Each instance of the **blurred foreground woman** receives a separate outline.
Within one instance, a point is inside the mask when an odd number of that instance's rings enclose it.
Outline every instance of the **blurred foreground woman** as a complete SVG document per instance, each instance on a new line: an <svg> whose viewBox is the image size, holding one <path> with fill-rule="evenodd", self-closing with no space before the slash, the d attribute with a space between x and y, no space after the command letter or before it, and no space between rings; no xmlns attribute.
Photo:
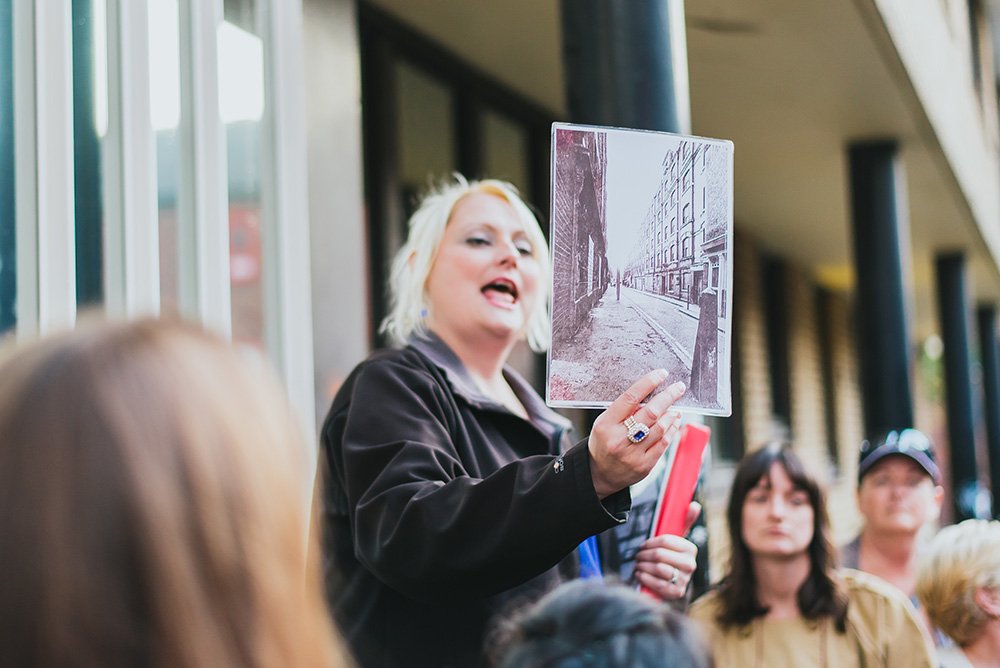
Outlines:
<svg viewBox="0 0 1000 668"><path fill-rule="evenodd" d="M970 519L942 529L927 546L920 559L917 581L917 593L932 623L956 642L958 646L938 649L942 668L994 668L1000 665L1000 522Z"/></svg>
<svg viewBox="0 0 1000 668"><path fill-rule="evenodd" d="M394 261L392 277L393 308L383 327L401 348L377 352L355 369L336 395L322 431L322 445L328 470L324 520L330 601L360 663L366 668L469 667L481 662L485 632L492 618L513 602L536 598L563 581L585 572L601 572L595 535L625 521L631 506L629 486L647 475L675 435L680 417L669 408L685 390L679 382L642 404L642 399L665 380L666 371L650 371L596 419L590 437L573 446L567 435L569 422L548 408L533 388L505 364L514 346L525 338L536 352L548 347L549 254L536 218L510 185L497 181L466 182L461 178L424 199L411 219L408 239ZM636 557L639 581L662 598L682 597L695 566L695 545L676 535L650 539Z"/></svg>
<svg viewBox="0 0 1000 668"><path fill-rule="evenodd" d="M771 444L745 456L735 474L727 511L731 549L730 568L716 590L699 599L691 608L691 616L704 627L718 668L929 668L936 665L930 640L916 620L912 605L901 591L879 579L856 571L836 571L834 549L830 541L825 492L787 445Z"/></svg>
<svg viewBox="0 0 1000 668"><path fill-rule="evenodd" d="M0 366L0 667L99 667L106 668L161 667L267 668L345 666L320 595L318 569L306 567L306 519L304 515L306 447L278 383L223 342L192 327L148 321L87 328L46 340L17 351Z"/></svg>

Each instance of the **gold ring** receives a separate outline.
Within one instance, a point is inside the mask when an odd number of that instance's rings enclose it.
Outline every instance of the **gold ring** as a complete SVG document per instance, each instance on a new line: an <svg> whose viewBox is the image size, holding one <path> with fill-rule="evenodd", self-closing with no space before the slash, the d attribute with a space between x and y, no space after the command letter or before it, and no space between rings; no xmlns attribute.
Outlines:
<svg viewBox="0 0 1000 668"><path fill-rule="evenodd" d="M649 427L642 423L634 420L633 416L629 416L623 421L628 433L627 436L630 442L636 444L643 440L649 433Z"/></svg>

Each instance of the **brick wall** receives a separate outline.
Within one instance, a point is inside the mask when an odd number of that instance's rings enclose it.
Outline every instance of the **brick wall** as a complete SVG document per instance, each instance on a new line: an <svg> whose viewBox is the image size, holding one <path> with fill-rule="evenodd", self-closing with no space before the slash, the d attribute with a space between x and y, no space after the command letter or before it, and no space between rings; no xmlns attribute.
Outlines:
<svg viewBox="0 0 1000 668"><path fill-rule="evenodd" d="M821 343L818 330L816 286L810 275L801 267L789 263L786 295L789 315L789 364L793 442L798 452L828 485L829 507L835 542L840 544L853 535L859 525L854 494L857 447L861 439L862 419L857 357L849 296L835 293L829 303L830 343L832 350L832 383L834 388L835 446L839 456L839 467L831 466L827 445L827 429ZM745 442L749 451L773 439L775 432L771 416L770 387L765 319L761 289L761 254L754 239L739 233L735 238L734 314L738 321L739 338L733 342L740 350ZM710 537L712 576L715 580L724 573L728 558L728 545L725 511L734 463L717 461L713 463L704 500Z"/></svg>
<svg viewBox="0 0 1000 668"><path fill-rule="evenodd" d="M860 527L860 517L856 509L857 452L864 433L859 361L852 301L848 295L836 295L830 303L831 343L833 350L833 372L836 444L840 462L839 479L832 481L830 492L831 519L835 541L839 544L849 541Z"/></svg>

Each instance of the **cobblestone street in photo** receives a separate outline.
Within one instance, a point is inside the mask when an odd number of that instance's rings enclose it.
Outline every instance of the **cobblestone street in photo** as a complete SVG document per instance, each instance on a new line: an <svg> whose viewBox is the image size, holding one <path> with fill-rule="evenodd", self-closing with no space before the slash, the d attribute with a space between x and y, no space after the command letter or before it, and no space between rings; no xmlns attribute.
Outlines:
<svg viewBox="0 0 1000 668"><path fill-rule="evenodd" d="M621 289L620 299L616 298L616 288L612 285L591 313L589 319L569 344L552 359L550 370L553 382L563 388L572 386L574 396L611 402L642 375L658 367L668 370L667 384L679 380L690 385L691 357L697 329L697 307L689 313L677 303L625 287ZM607 370L595 375L593 369ZM684 398L677 405L684 405Z"/></svg>

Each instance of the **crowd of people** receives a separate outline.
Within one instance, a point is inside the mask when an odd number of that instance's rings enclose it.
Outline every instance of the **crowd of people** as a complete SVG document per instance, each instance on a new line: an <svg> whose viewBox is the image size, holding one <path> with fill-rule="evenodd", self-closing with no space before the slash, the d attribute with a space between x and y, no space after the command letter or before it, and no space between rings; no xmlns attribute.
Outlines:
<svg viewBox="0 0 1000 668"><path fill-rule="evenodd" d="M392 309L383 327L397 346L371 355L340 387L321 430L317 499L310 518L303 502L314 462L276 377L230 345L193 325L153 320L93 325L14 349L0 368L0 666L254 666L574 668L732 668L745 666L985 668L1000 660L1000 522L968 520L926 539L940 512L943 491L932 445L919 431L904 429L861 444L856 499L866 524L857 538L839 551L833 546L824 487L788 443L770 443L748 453L735 471L727 509L729 562L713 591L686 605L698 549L683 536L651 537L636 554L634 579L625 586L603 577L617 570L613 527L628 521L631 485L645 478L673 441L682 417L672 407L686 389L656 369L638 379L595 420L589 434L574 443L567 422L506 364L520 340L543 351L548 338L549 253L537 219L509 183L457 179L425 198L411 219L408 238L391 268ZM701 508L691 503L688 527Z"/></svg>

